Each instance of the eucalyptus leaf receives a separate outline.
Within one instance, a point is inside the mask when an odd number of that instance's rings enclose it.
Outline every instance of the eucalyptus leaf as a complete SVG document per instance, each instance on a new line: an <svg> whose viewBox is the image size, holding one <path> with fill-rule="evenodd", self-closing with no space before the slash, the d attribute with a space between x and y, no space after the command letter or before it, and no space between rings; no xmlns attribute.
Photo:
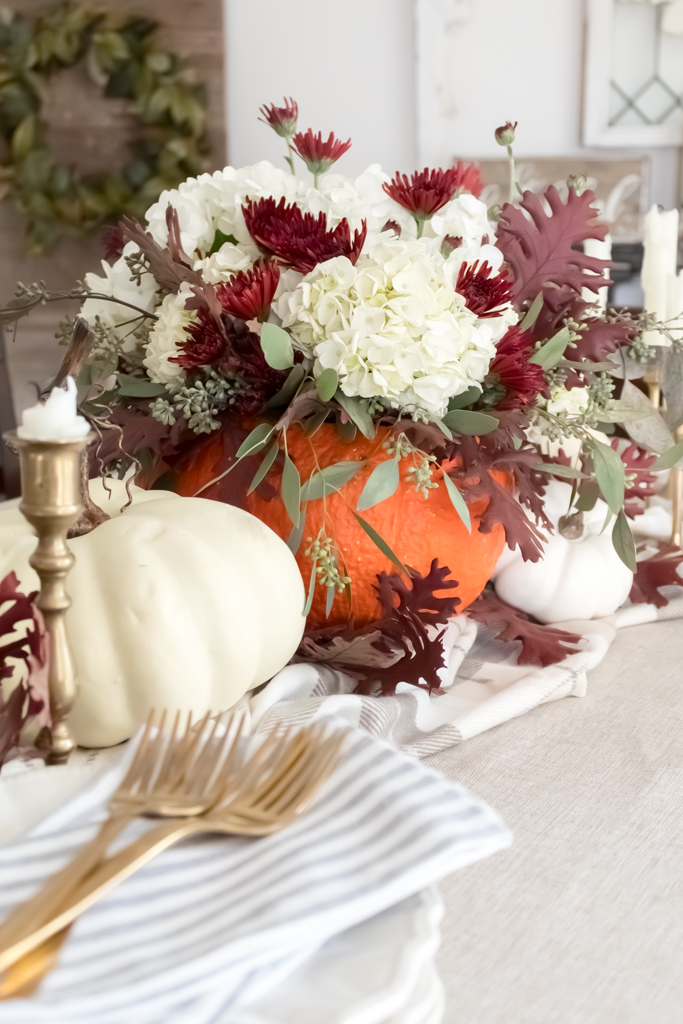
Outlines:
<svg viewBox="0 0 683 1024"><path fill-rule="evenodd" d="M637 570L635 542L626 516L622 509L616 518L612 532L612 538L613 546L622 561L634 574Z"/></svg>
<svg viewBox="0 0 683 1024"><path fill-rule="evenodd" d="M457 409L447 412L442 421L451 429L457 433L469 436L480 436L490 433L498 427L499 421L496 417L485 413L461 409Z"/></svg>
<svg viewBox="0 0 683 1024"><path fill-rule="evenodd" d="M571 340L570 330L566 327L564 327L543 345L529 360L530 363L538 365L547 370L555 366L563 356L565 351Z"/></svg>
<svg viewBox="0 0 683 1024"><path fill-rule="evenodd" d="M393 458L382 462L373 470L362 491L357 504L357 510L361 511L371 508L385 500L395 493L399 485L399 467L397 459Z"/></svg>
<svg viewBox="0 0 683 1024"><path fill-rule="evenodd" d="M292 368L282 388L268 401L264 407L266 409L276 408L288 404L295 394L306 375L304 367L300 364L296 364Z"/></svg>
<svg viewBox="0 0 683 1024"><path fill-rule="evenodd" d="M619 454L610 447L599 441L592 439L590 443L596 477L602 494L611 512L617 516L623 505L625 485L625 468Z"/></svg>
<svg viewBox="0 0 683 1024"><path fill-rule="evenodd" d="M573 467L559 464L549 463L540 463L531 467L535 472L544 473L567 479L580 480L585 479L585 475L579 470Z"/></svg>
<svg viewBox="0 0 683 1024"><path fill-rule="evenodd" d="M314 595L316 580L316 576L317 562L314 560L312 568L307 597L302 613L304 617L307 617L311 609Z"/></svg>
<svg viewBox="0 0 683 1024"><path fill-rule="evenodd" d="M670 448L654 462L650 468L650 472L656 472L671 469L683 458L683 442L679 442Z"/></svg>
<svg viewBox="0 0 683 1024"><path fill-rule="evenodd" d="M270 367L277 370L284 370L292 367L294 360L293 348L290 336L283 328L271 323L264 323L261 327L260 341L265 359Z"/></svg>
<svg viewBox="0 0 683 1024"><path fill-rule="evenodd" d="M118 394L124 397L133 397L148 398L157 397L166 394L166 389L164 385L150 380L130 377L126 378L121 375L119 377Z"/></svg>
<svg viewBox="0 0 683 1024"><path fill-rule="evenodd" d="M340 416L338 416L336 422L336 429L341 439L346 443L353 443L358 432L356 424L349 420L343 423Z"/></svg>
<svg viewBox="0 0 683 1024"><path fill-rule="evenodd" d="M341 461L318 471L314 471L307 482L302 487L302 501L317 500L341 488L352 479L365 464L365 461Z"/></svg>
<svg viewBox="0 0 683 1024"><path fill-rule="evenodd" d="M334 397L337 402L367 439L373 439L375 435L375 429L373 421L365 403L358 398L346 396L339 387Z"/></svg>
<svg viewBox="0 0 683 1024"><path fill-rule="evenodd" d="M442 419L437 418L433 421L437 427L438 426L446 438L453 441L453 436L450 428L446 425Z"/></svg>
<svg viewBox="0 0 683 1024"><path fill-rule="evenodd" d="M450 398L448 405L448 411L464 408L471 404L481 396L482 392L478 386L473 386L468 388L460 394Z"/></svg>
<svg viewBox="0 0 683 1024"><path fill-rule="evenodd" d="M301 487L300 474L286 451L285 452L284 464L281 483L281 497L288 515L294 526L298 526L300 521Z"/></svg>
<svg viewBox="0 0 683 1024"><path fill-rule="evenodd" d="M247 437L237 450L236 457L240 459L255 453L263 448L267 443L274 431L274 426L266 423L260 423Z"/></svg>
<svg viewBox="0 0 683 1024"><path fill-rule="evenodd" d="M637 443L657 453L661 454L671 448L674 443L669 428L659 412L655 410L647 397L634 385L627 379L622 388L622 400L630 404L634 408L638 408L642 410L641 418L632 420L625 424L625 428L630 437Z"/></svg>
<svg viewBox="0 0 683 1024"><path fill-rule="evenodd" d="M312 415L305 423L305 433L307 437L312 437L320 428L327 418L329 411L328 409L322 409Z"/></svg>
<svg viewBox="0 0 683 1024"><path fill-rule="evenodd" d="M354 512L354 517L364 531L382 553L396 565L401 571L405 571L405 566L398 558L393 551L376 530L360 516Z"/></svg>
<svg viewBox="0 0 683 1024"><path fill-rule="evenodd" d="M307 506L304 504L301 509L300 520L297 527L293 527L287 541L287 546L292 553L296 556L302 541L305 528Z"/></svg>
<svg viewBox="0 0 683 1024"><path fill-rule="evenodd" d="M326 606L325 617L328 618L332 609L333 604L336 594L336 588L333 586L327 586L326 602Z"/></svg>
<svg viewBox="0 0 683 1024"><path fill-rule="evenodd" d="M266 476L273 464L279 452L279 443L276 441L266 454L259 467L246 494L250 494L255 490Z"/></svg>
<svg viewBox="0 0 683 1024"><path fill-rule="evenodd" d="M444 472L444 482L451 501L456 511L467 529L471 534L471 519L468 507L459 490L448 474Z"/></svg>
<svg viewBox="0 0 683 1024"><path fill-rule="evenodd" d="M666 403L665 419L672 431L676 430L683 422L683 353L679 348L672 346L663 350L661 357L662 364L661 387Z"/></svg>
<svg viewBox="0 0 683 1024"><path fill-rule="evenodd" d="M327 368L316 380L316 388L321 401L328 402L335 396L339 383L338 373L333 368Z"/></svg>
<svg viewBox="0 0 683 1024"><path fill-rule="evenodd" d="M600 494L600 488L596 481L588 480L581 486L578 497L575 503L574 507L577 512L587 512L592 510L595 506Z"/></svg>
<svg viewBox="0 0 683 1024"><path fill-rule="evenodd" d="M529 330L534 326L543 306L544 300L543 292L540 292L533 301L520 324L520 329L524 331Z"/></svg>

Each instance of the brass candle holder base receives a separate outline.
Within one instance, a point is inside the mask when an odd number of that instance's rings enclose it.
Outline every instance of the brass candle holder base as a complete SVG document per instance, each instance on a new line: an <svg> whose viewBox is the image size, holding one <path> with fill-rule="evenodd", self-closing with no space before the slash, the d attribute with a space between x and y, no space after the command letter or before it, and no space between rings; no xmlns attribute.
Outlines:
<svg viewBox="0 0 683 1024"><path fill-rule="evenodd" d="M48 764L65 764L76 743L69 730L67 719L77 693L77 685L72 656L65 629L65 614L71 603L64 582L75 560L66 542L68 530L81 516L83 509L81 497L81 454L94 435L60 440L38 441L25 439L12 432L4 435L6 441L19 452L22 489L20 510L39 536L36 549L29 561L40 578L41 586L36 602L44 617L49 643L49 669L48 674L51 720L51 734L47 758Z"/></svg>

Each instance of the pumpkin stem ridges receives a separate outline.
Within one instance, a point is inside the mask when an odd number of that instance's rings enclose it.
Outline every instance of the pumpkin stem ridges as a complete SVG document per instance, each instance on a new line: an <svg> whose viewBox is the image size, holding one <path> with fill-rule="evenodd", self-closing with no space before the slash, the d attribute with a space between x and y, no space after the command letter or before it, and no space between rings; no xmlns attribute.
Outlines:
<svg viewBox="0 0 683 1024"><path fill-rule="evenodd" d="M104 522L110 519L110 516L93 501L90 494L89 484L90 476L87 451L83 451L81 458L81 498L84 508L84 512L68 534L69 538L77 537L89 533Z"/></svg>

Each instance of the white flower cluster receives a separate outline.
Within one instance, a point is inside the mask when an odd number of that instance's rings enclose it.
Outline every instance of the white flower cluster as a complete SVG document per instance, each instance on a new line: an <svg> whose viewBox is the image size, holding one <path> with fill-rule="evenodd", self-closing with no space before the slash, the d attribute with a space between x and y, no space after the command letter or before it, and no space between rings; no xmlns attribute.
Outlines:
<svg viewBox="0 0 683 1024"><path fill-rule="evenodd" d="M336 371L345 395L381 400L388 406L440 417L447 411L448 399L483 381L495 351L494 338L506 329L510 316L480 320L466 307L464 298L454 290L454 274L460 260L443 257L422 240L392 240L377 243L353 265L346 257L338 257L318 266L300 282L295 290L280 297L276 310L303 352L313 358L315 376L330 368Z"/></svg>
<svg viewBox="0 0 683 1024"><path fill-rule="evenodd" d="M166 211L169 204L177 210L182 246L188 256L196 258L196 265L209 283L217 283L250 266L258 256L258 250L247 230L242 210L245 200L269 197L297 204L304 212L325 213L330 230L347 218L352 231L359 230L364 220L367 226L366 251L378 242L387 223L397 224L403 240L416 237L417 227L412 215L387 195L381 187L391 179L374 163L355 179L331 173L322 176L318 188L288 172L263 161L250 167L225 169L185 180L177 189L163 192L158 201L147 212L148 229L160 246L167 243ZM425 228L425 235L441 242L445 234L462 239L462 258L475 259L485 236L491 232L485 204L471 195L464 194L448 202ZM230 240L211 253L217 230Z"/></svg>
<svg viewBox="0 0 683 1024"><path fill-rule="evenodd" d="M196 318L196 312L185 308L186 301L193 294L190 285L183 281L177 294L167 294L157 312L159 317L149 335L143 362L152 381L165 384L171 391L183 385L185 374L183 370L177 363L169 361L178 354L179 347L187 338L187 328Z"/></svg>
<svg viewBox="0 0 683 1024"><path fill-rule="evenodd" d="M488 241L493 232L484 203L467 193L452 199L424 227L424 236L418 240L415 219L382 190L389 178L376 164L354 179L335 174L323 175L317 187L265 161L239 170L231 167L184 181L177 189L164 192L147 213L148 231L159 245L167 245L166 211L169 203L177 210L182 247L209 285L217 285L253 265L260 254L246 227L241 207L247 198L270 197L296 204L305 212L325 214L330 230L346 217L353 232L366 222L368 238L355 268L344 256L327 262L305 276L291 269L282 271L274 308L302 350L314 360L314 374L334 367L346 395L374 399L385 405L434 416L444 415L449 398L484 380L497 341L517 318L508 305L494 317L478 320L454 289L461 264L487 260L497 274L503 255ZM144 273L137 285L124 258L138 251L130 242L114 266L103 263L105 278L88 275L87 286L159 315L141 355L149 377L173 390L184 383L185 373L172 359L196 314L185 309L189 285L162 299L152 274ZM91 321L97 315L104 325L115 330L123 343L133 346L134 310L101 300L88 299L81 313ZM460 240L448 259L440 253L446 234ZM217 239L227 239L213 251Z"/></svg>
<svg viewBox="0 0 683 1024"><path fill-rule="evenodd" d="M114 296L122 302L126 302L150 312L154 311L157 295L158 284L150 273L142 273L139 286L131 276L131 271L124 258L138 253L138 246L129 242L124 248L122 256L112 265L103 260L102 265L104 278L92 273L85 274L85 284L90 291L110 296ZM139 314L128 306L98 298L87 298L83 304L80 315L94 326L97 319L103 327L113 330L120 342L123 351L129 351L137 345L132 333L139 324Z"/></svg>

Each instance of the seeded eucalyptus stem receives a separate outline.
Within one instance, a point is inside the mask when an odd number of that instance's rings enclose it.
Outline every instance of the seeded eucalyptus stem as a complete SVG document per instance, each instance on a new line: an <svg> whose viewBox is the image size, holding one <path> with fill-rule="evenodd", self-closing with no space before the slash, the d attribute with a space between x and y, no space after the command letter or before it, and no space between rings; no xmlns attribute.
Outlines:
<svg viewBox="0 0 683 1024"><path fill-rule="evenodd" d="M517 191L521 195L522 193L516 181L515 162L512 146L507 144L507 149L509 168L509 202L513 203L516 197Z"/></svg>

